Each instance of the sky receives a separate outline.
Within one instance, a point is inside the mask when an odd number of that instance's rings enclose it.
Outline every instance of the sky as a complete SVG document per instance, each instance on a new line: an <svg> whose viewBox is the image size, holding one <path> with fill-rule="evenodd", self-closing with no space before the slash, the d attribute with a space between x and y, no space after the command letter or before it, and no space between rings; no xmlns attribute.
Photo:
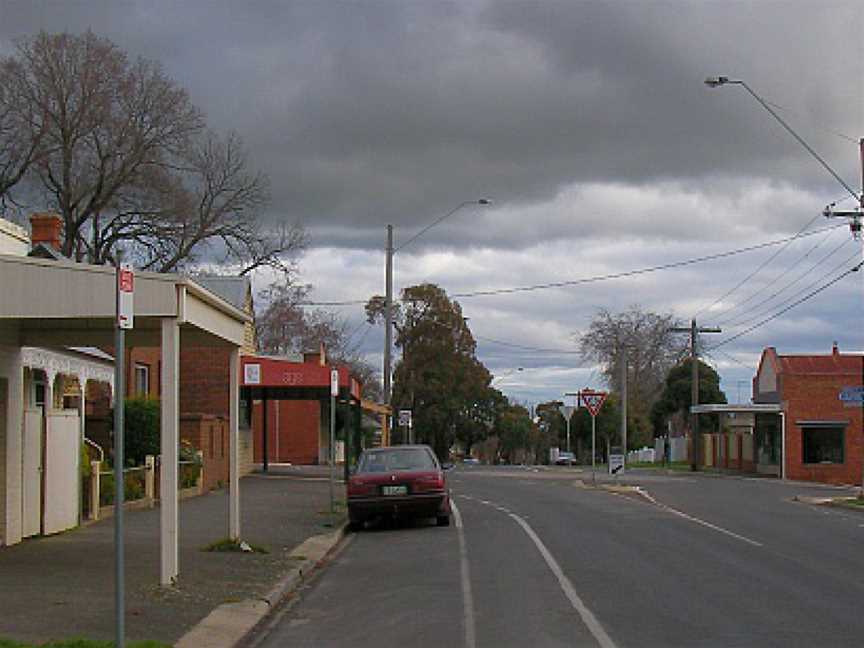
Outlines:
<svg viewBox="0 0 864 648"><path fill-rule="evenodd" d="M746 401L762 348L771 345L781 353L828 353L836 340L843 352L864 348L864 272L852 273L788 311L784 310L858 263L862 250L842 221L822 217L825 205L852 210L854 198L739 84L710 89L703 79L720 74L745 81L858 193L862 190L858 140L864 133L864 2L632 2L372 0L235 3L227 1L164 2L0 0L0 55L40 30L80 32L90 28L133 55L158 60L204 112L211 127L240 134L254 164L271 178L273 200L265 216L271 223L298 223L309 233L309 246L300 262L300 280L313 286L313 301L360 302L383 291L386 224L393 224L396 247L445 214L454 213L394 255L394 289L429 281L456 295L478 343L478 356L496 376L494 385L519 402L535 404L584 387L603 388L599 370L577 353L578 340L600 308L616 312L632 306L723 329L705 337L709 362L719 373L729 402ZM368 359L380 367L384 331L364 323L362 304L336 306ZM269 278L258 274L255 287L264 288ZM491 198L489 207L469 203Z"/></svg>

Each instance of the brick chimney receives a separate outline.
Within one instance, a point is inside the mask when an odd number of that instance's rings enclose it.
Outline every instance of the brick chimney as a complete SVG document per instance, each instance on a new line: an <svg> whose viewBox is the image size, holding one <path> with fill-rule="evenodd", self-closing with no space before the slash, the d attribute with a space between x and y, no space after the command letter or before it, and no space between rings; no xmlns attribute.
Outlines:
<svg viewBox="0 0 864 648"><path fill-rule="evenodd" d="M59 252L61 249L61 233L63 229L63 223L60 215L50 212L44 212L42 213L35 213L30 216L31 228L31 243L34 247L41 243L54 249Z"/></svg>

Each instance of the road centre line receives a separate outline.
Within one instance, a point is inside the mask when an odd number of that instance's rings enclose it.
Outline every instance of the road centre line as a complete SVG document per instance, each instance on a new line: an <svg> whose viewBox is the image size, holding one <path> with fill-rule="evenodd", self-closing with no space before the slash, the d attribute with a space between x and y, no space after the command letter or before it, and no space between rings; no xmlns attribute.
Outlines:
<svg viewBox="0 0 864 648"><path fill-rule="evenodd" d="M606 632L601 624L580 598L571 582L563 572L559 565L544 544L527 522L513 512L508 515L519 524L536 546L547 565L556 577L565 595L584 623L602 648L616 648L616 645Z"/></svg>
<svg viewBox="0 0 864 648"><path fill-rule="evenodd" d="M757 547L764 547L763 543L751 539L706 521L673 508L657 500L643 489L639 488L639 493L648 500L663 510L690 521L728 536Z"/></svg>
<svg viewBox="0 0 864 648"><path fill-rule="evenodd" d="M471 587L469 567L467 556L467 551L461 514L455 503L451 499L451 508L458 536L460 559L460 576L463 599L465 638L465 648L476 648L476 632L473 597Z"/></svg>

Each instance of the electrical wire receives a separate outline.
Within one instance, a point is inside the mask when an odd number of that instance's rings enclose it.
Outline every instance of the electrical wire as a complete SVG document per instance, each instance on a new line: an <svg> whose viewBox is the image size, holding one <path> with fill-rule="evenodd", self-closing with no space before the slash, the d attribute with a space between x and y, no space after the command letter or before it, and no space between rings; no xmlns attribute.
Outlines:
<svg viewBox="0 0 864 648"><path fill-rule="evenodd" d="M455 298L465 298L526 292L579 285L624 278L657 272L663 270L673 269L734 256L784 243L796 237L793 236L713 254L644 268L577 279L511 288L485 290L451 294ZM844 226L843 223L814 230L802 234L797 238L802 238L814 235Z"/></svg>
<svg viewBox="0 0 864 648"><path fill-rule="evenodd" d="M802 234L778 239L717 253L649 267L614 273L593 276L572 280L567 280L526 286L455 293L450 295L455 298L466 298L526 292L586 284L623 278L683 267L730 257L782 244L797 238L803 238L843 227L845 225L841 223L809 231ZM365 305L368 300L347 300L345 301L315 301L297 302L302 306L344 306Z"/></svg>
<svg viewBox="0 0 864 648"><path fill-rule="evenodd" d="M792 309L814 297L840 281L851 273L859 271L864 264L864 260L856 265L842 273L830 281L824 284L788 306L769 317L764 319L748 328L707 348L706 351L713 351L756 330L767 323L776 319Z"/></svg>
<svg viewBox="0 0 864 648"><path fill-rule="evenodd" d="M753 271L749 274L732 288L713 301L712 303L696 312L691 318L694 319L714 306L721 302L727 297L734 293L756 275L784 251L808 229L822 214L817 214L796 233L794 237L785 243L782 247L777 250Z"/></svg>
<svg viewBox="0 0 864 648"><path fill-rule="evenodd" d="M755 311L785 292L790 288L798 283L849 243L850 239L846 238L819 260L793 280L758 303L750 309L750 316ZM749 314L743 313L736 316L729 317L719 320L716 324L721 325L727 324L733 327L738 325L743 320L747 320ZM774 281L762 288L765 289L787 274L788 270L776 277ZM760 291L756 291L750 298L757 296ZM728 312L736 311L736 308L731 308ZM771 310L772 306L764 310ZM847 262L845 260L841 266ZM741 306L746 303L742 302Z"/></svg>
<svg viewBox="0 0 864 648"><path fill-rule="evenodd" d="M809 284L802 290L782 301L744 320L740 320L729 325L730 328L738 328L748 325L762 317L775 308L782 307L794 300L799 296L807 291L852 261L859 256L859 252L857 251L851 255L826 273Z"/></svg>

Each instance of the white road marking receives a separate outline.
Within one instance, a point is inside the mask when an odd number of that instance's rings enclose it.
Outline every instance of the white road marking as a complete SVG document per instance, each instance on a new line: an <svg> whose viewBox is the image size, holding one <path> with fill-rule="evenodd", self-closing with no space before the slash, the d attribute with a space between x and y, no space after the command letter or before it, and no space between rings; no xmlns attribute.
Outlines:
<svg viewBox="0 0 864 648"><path fill-rule="evenodd" d="M754 546L762 547L765 546L761 543L706 521L673 508L657 500L645 491L640 489L640 494L647 499L662 509L682 518L736 539Z"/></svg>
<svg viewBox="0 0 864 648"><path fill-rule="evenodd" d="M461 584L462 589L464 613L465 641L466 648L476 648L476 636L475 621L473 597L471 587L469 566L462 518L459 509L451 499L451 509L457 530L459 544Z"/></svg>
<svg viewBox="0 0 864 648"><path fill-rule="evenodd" d="M556 577L565 595L597 641L601 648L616 648L616 645L594 615L587 607L577 593L571 582L563 572L559 565L541 540L527 522L518 515L510 513L510 517L518 523L535 544L547 565Z"/></svg>

